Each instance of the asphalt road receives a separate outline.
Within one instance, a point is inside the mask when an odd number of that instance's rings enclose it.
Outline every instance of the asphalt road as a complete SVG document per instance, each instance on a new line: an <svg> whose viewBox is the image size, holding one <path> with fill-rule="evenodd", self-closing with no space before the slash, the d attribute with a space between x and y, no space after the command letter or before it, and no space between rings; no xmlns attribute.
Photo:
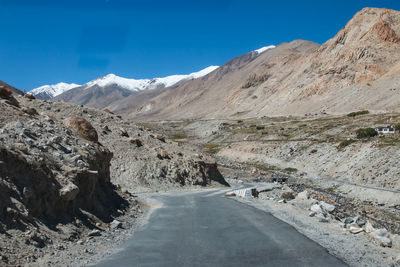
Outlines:
<svg viewBox="0 0 400 267"><path fill-rule="evenodd" d="M331 255L321 246L299 233L291 226L277 219L270 214L231 199L224 197L222 193L213 195L207 192L179 194L157 197L165 204L162 208L155 210L152 214L147 225L139 230L127 241L122 250L100 262L97 266L174 266L284 266L346 266L343 262Z"/></svg>

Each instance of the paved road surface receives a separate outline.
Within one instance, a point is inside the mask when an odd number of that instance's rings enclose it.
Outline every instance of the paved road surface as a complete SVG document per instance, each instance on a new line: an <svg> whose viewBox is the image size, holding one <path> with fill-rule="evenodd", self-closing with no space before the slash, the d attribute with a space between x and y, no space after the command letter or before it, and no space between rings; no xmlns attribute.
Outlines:
<svg viewBox="0 0 400 267"><path fill-rule="evenodd" d="M135 233L133 237L124 245L123 250L100 262L97 266L144 266L148 267L167 266L175 267L182 266L311 266L346 266L343 262L328 253L325 249L301 234L289 225L277 219L270 214L231 199L223 197L222 193L218 194L212 194L208 192L179 194L159 197L158 199L164 203L163 207L153 212L147 225Z"/></svg>

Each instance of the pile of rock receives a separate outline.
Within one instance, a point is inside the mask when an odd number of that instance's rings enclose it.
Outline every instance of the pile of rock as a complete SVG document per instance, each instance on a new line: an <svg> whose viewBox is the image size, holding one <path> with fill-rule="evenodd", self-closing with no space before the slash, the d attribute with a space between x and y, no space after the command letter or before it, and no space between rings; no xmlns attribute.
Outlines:
<svg viewBox="0 0 400 267"><path fill-rule="evenodd" d="M294 202L297 206L304 208L308 206L309 211L309 216L318 218L319 222L326 222L339 220L339 225L345 229L350 233L355 234L363 233L364 232L368 234L380 245L384 247L392 247L393 243L396 245L393 246L400 247L400 239L399 235L390 234L387 230L383 228L375 229L370 222L366 220L359 216L348 216L340 219L333 214L336 209L335 205L322 201L312 199L307 191L303 191L298 194L297 195Z"/></svg>

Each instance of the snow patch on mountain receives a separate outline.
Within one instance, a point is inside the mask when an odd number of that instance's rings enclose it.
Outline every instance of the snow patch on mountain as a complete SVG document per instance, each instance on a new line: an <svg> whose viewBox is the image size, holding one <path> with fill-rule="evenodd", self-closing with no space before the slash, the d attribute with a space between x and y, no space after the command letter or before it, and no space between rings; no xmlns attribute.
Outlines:
<svg viewBox="0 0 400 267"><path fill-rule="evenodd" d="M67 83L62 82L52 85L45 85L34 89L30 91L30 95L31 94L35 96L42 94L44 94L48 95L48 97L52 98L65 92L73 88L80 86L79 84L71 83Z"/></svg>
<svg viewBox="0 0 400 267"><path fill-rule="evenodd" d="M273 45L269 45L271 46L266 46L253 51L258 52L256 53L260 54L266 51L267 50L274 48L276 47Z"/></svg>

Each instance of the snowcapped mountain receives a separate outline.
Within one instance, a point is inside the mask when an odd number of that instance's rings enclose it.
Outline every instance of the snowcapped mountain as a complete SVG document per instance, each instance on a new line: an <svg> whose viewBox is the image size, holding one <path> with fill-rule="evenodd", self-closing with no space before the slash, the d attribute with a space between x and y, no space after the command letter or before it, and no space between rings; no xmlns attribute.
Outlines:
<svg viewBox="0 0 400 267"><path fill-rule="evenodd" d="M149 90L162 87L170 87L182 81L194 79L204 76L218 68L218 66L210 66L197 72L185 75L173 75L161 78L145 79L131 79L120 77L114 74L110 74L91 81L83 85L63 83L63 82L53 85L45 85L34 89L30 91L31 94L40 99L46 100L51 99L64 93L74 88L80 87L84 90L95 86L103 88L111 86L116 87L134 92Z"/></svg>
<svg viewBox="0 0 400 267"><path fill-rule="evenodd" d="M152 89L162 86L163 87L169 87L174 85L184 80L188 80L202 77L213 71L219 67L217 66L210 66L202 70L186 75L173 75L161 78L145 79L131 79L120 77L114 74L109 74L100 78L91 81L83 85L84 88L90 88L96 85L100 87L103 87L112 85L116 85L122 88L132 91L136 92L145 90Z"/></svg>
<svg viewBox="0 0 400 267"><path fill-rule="evenodd" d="M199 71L185 75L173 75L161 78L145 79L131 79L120 77L114 74L110 74L91 81L81 86L73 88L55 97L54 99L97 108L108 108L112 105L116 105L121 101L128 99L128 97L133 97L137 100L142 99L143 95L154 95L161 92L161 90L166 90L171 87L176 86L187 81L202 77L217 69L219 66L211 66Z"/></svg>
<svg viewBox="0 0 400 267"><path fill-rule="evenodd" d="M271 46L266 46L256 50L253 51L256 52L259 54L260 54L266 51L267 50L274 48L276 47L273 45L269 45Z"/></svg>
<svg viewBox="0 0 400 267"><path fill-rule="evenodd" d="M54 85L45 85L34 89L29 92L31 94L40 99L47 100L51 99L73 88L80 86L80 85L72 83L67 83L61 82Z"/></svg>

